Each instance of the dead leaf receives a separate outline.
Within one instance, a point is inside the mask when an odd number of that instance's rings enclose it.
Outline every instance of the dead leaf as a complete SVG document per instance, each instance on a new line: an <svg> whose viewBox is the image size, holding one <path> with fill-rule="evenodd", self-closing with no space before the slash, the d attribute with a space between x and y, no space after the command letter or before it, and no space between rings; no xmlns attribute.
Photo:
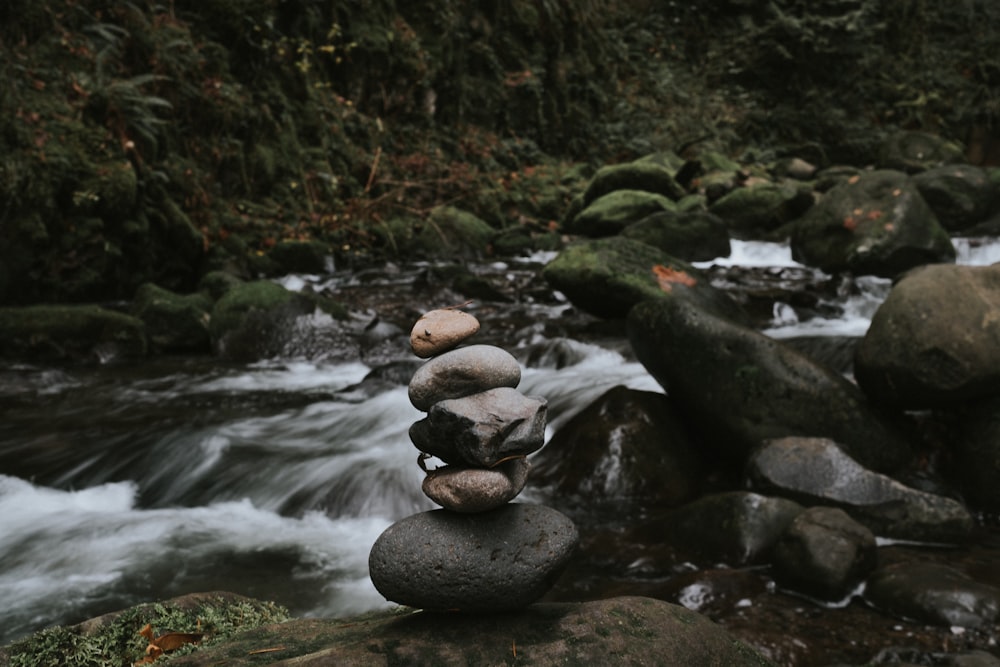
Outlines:
<svg viewBox="0 0 1000 667"><path fill-rule="evenodd" d="M146 656L141 660L133 663L134 666L151 664L165 653L176 650L188 644L200 642L203 637L203 633L191 633L169 632L154 638L154 632L151 624L146 624L138 633L147 640Z"/></svg>
<svg viewBox="0 0 1000 667"><path fill-rule="evenodd" d="M673 284L680 284L691 287L697 284L697 280L682 270L675 269L662 265L653 265L652 271L656 279L661 290L668 292L672 291Z"/></svg>
<svg viewBox="0 0 1000 667"><path fill-rule="evenodd" d="M843 223L843 227L848 230L852 231L856 228L857 224L857 220L854 218L849 216L844 219Z"/></svg>

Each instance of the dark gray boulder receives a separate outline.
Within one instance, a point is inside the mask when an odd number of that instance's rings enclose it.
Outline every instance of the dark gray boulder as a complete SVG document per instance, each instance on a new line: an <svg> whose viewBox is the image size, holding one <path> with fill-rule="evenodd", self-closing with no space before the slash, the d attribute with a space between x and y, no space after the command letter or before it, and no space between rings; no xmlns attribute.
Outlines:
<svg viewBox="0 0 1000 667"><path fill-rule="evenodd" d="M575 306L588 313L605 318L624 318L633 305L645 299L679 298L697 301L701 306L723 316L745 321L746 317L741 308L728 294L713 287L706 276L698 269L655 247L632 239L614 237L577 243L566 248L543 269L543 277L556 289L562 292Z"/></svg>
<svg viewBox="0 0 1000 667"><path fill-rule="evenodd" d="M910 272L897 283L875 313L868 331L856 349L854 373L858 383L873 403L900 408L935 408L962 404L972 399L997 396L1000 389L1000 266L977 267L934 265Z"/></svg>
<svg viewBox="0 0 1000 667"><path fill-rule="evenodd" d="M409 383L408 394L411 402L418 410L427 411L434 404L442 400L459 398L487 390L502 387L515 388L521 381L521 371L519 363L511 354L499 347L479 344L458 348L441 354L431 359L417 369Z"/></svg>
<svg viewBox="0 0 1000 667"><path fill-rule="evenodd" d="M393 524L381 534L372 547L369 559L370 576L377 590L390 601L422 609L444 611L495 612L518 609L529 605L548 591L567 563L578 542L578 532L572 521L556 510L538 505L508 504L489 512L468 514L437 510L415 514Z"/></svg>
<svg viewBox="0 0 1000 667"><path fill-rule="evenodd" d="M855 521L841 509L828 507L812 507L799 514L775 545L771 557L775 579L779 585L810 596L829 601L841 601L855 591L877 564L877 546L875 537L868 528Z"/></svg>
<svg viewBox="0 0 1000 667"><path fill-rule="evenodd" d="M788 437L769 441L752 453L747 463L747 475L753 488L763 493L779 494L805 503L839 506L880 536L908 540L932 542L952 542L966 540L974 526L973 518L964 505L955 500L908 487L886 476L868 470L842 450L834 441L823 438Z"/></svg>
<svg viewBox="0 0 1000 667"><path fill-rule="evenodd" d="M899 131L885 138L878 152L878 164L880 168L898 170L910 173L915 173L938 167L942 165L960 162L964 160L963 150L959 145L934 134L916 131Z"/></svg>
<svg viewBox="0 0 1000 667"><path fill-rule="evenodd" d="M813 205L813 196L808 188L798 184L784 184L763 182L751 187L740 187L734 189L713 202L709 208L709 212L725 221L732 234L739 238L758 238L801 216Z"/></svg>
<svg viewBox="0 0 1000 667"><path fill-rule="evenodd" d="M642 507L678 505L691 499L698 490L702 464L696 448L687 436L670 398L658 393L632 390L619 385L608 391L569 420L555 433L544 448L532 458L532 485L547 488L554 504L577 503L583 498L588 503L636 504Z"/></svg>
<svg viewBox="0 0 1000 667"><path fill-rule="evenodd" d="M976 628L990 625L996 622L1000 613L1000 589L977 581L959 570L936 563L904 563L885 567L878 570L869 578L864 596L871 605L887 613L903 618L932 624Z"/></svg>
<svg viewBox="0 0 1000 667"><path fill-rule="evenodd" d="M1000 192L984 169L966 164L955 164L934 168L914 176L913 181L921 195L933 211L943 227L952 232L964 230L987 219L1000 206Z"/></svg>
<svg viewBox="0 0 1000 667"><path fill-rule="evenodd" d="M670 212L664 211L647 217L627 227L621 232L621 236L646 243L685 261L706 261L721 257L728 257L731 251L729 233L723 220L717 216L704 211Z"/></svg>
<svg viewBox="0 0 1000 667"><path fill-rule="evenodd" d="M477 467L490 467L504 459L532 453L543 446L547 405L545 398L534 396L524 396L513 388L503 387L455 399L442 400L431 407L427 417L412 424L409 430L410 438L418 449L439 458L448 464Z"/></svg>
<svg viewBox="0 0 1000 667"><path fill-rule="evenodd" d="M627 323L629 339L639 361L666 390L684 414L693 432L698 432L721 453L741 464L752 450L766 440L793 435L829 437L844 445L855 458L876 470L891 470L909 461L910 445L890 421L870 408L860 390L842 376L776 340L678 299L662 299L640 303L630 312Z"/></svg>
<svg viewBox="0 0 1000 667"><path fill-rule="evenodd" d="M819 268L828 273L848 272L893 277L911 268L928 263L953 262L956 254L948 235L909 177L901 172L887 170L863 173L832 189L792 226L791 243L793 258L802 263Z"/></svg>
<svg viewBox="0 0 1000 667"><path fill-rule="evenodd" d="M731 565L766 562L774 545L795 518L804 508L796 502L783 498L766 496L751 492L734 491L708 495L673 510L666 515L641 527L640 532L652 540L658 534L660 540L673 544L686 557L701 563L713 563L724 562Z"/></svg>
<svg viewBox="0 0 1000 667"><path fill-rule="evenodd" d="M959 425L958 432L952 445L954 454L949 470L950 474L965 496L975 507L989 512L1000 513L1000 397L976 402L965 409L956 411Z"/></svg>

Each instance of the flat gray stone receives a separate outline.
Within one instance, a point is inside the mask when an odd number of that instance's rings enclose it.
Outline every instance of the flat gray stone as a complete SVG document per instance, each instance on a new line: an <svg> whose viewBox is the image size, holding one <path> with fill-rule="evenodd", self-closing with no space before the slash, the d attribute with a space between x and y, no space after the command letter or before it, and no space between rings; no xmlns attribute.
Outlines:
<svg viewBox="0 0 1000 667"><path fill-rule="evenodd" d="M379 536L372 548L369 559L370 576L377 590L390 601L427 610L489 612L519 609L532 603L548 591L567 563L578 542L578 532L572 521L558 511L539 505L507 504L491 512L468 514L437 510L415 514L392 525Z"/></svg>
<svg viewBox="0 0 1000 667"><path fill-rule="evenodd" d="M414 423L409 430L410 438L418 449L439 458L448 464L487 468L506 458L527 455L539 449L543 445L547 407L547 402L543 397L525 396L512 388L502 387L455 399L442 400L432 405L427 417Z"/></svg>
<svg viewBox="0 0 1000 667"><path fill-rule="evenodd" d="M471 513L482 512L497 508L514 499L524 488L530 466L525 457L519 457L490 468L468 468L453 466L447 466L430 472L423 481L422 490L431 500L445 508L456 512Z"/></svg>
<svg viewBox="0 0 1000 667"><path fill-rule="evenodd" d="M959 570L937 563L901 563L877 570L869 579L864 597L874 607L899 617L945 626L976 627L990 626L1000 618L1000 589L975 580Z"/></svg>
<svg viewBox="0 0 1000 667"><path fill-rule="evenodd" d="M410 336L411 348L418 357L428 358L451 349L455 347L479 331L480 323L474 316L462 311L451 309L437 309L425 313L413 326Z"/></svg>
<svg viewBox="0 0 1000 667"><path fill-rule="evenodd" d="M416 370L409 384L409 399L418 410L428 411L432 405L443 400L460 398L499 387L517 387L521 378L521 369L517 360L509 353L499 347L488 345L471 345L446 352L432 359Z"/></svg>
<svg viewBox="0 0 1000 667"><path fill-rule="evenodd" d="M974 525L973 518L964 505L953 499L910 488L887 476L868 470L852 458L833 441L825 438L788 437L768 441L751 455L747 465L747 474L754 489L764 493L777 493L808 504L834 505L840 507L879 536L900 539L933 542L962 541L969 535Z"/></svg>

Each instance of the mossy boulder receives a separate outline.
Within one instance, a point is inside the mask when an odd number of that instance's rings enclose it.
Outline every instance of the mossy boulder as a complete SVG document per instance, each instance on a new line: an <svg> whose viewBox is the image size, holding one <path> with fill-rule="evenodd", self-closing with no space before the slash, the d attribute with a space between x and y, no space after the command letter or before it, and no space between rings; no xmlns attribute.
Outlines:
<svg viewBox="0 0 1000 667"><path fill-rule="evenodd" d="M151 283L146 283L138 289L133 302L132 313L144 322L150 347L156 351L206 353L210 351L209 323L213 302L209 295L201 292L185 295L177 294Z"/></svg>
<svg viewBox="0 0 1000 667"><path fill-rule="evenodd" d="M986 170L971 165L958 164L937 167L915 175L913 181L921 195L933 211L944 228L950 231L961 231L985 220L1000 207L1000 187L991 180Z"/></svg>
<svg viewBox="0 0 1000 667"><path fill-rule="evenodd" d="M0 354L12 358L56 360L96 358L100 360L121 356L137 357L146 355L147 345L144 322L136 317L94 305L40 305L36 306L0 308Z"/></svg>
<svg viewBox="0 0 1000 667"><path fill-rule="evenodd" d="M725 293L712 287L701 271L687 263L659 249L636 240L618 237L590 240L569 246L543 269L543 277L581 310L604 318L624 318L635 303L650 299L677 298L695 300L705 308L724 316L743 321L746 317L741 308Z"/></svg>
<svg viewBox="0 0 1000 667"><path fill-rule="evenodd" d="M676 201L662 195L641 190L621 189L613 191L594 200L573 217L562 229L567 233L595 238L616 235L629 225L653 214L665 211L677 211Z"/></svg>
<svg viewBox="0 0 1000 667"><path fill-rule="evenodd" d="M813 205L812 195L808 188L791 184L762 183L749 187L735 188L712 203L708 211L724 220L734 235L743 238L762 237L801 215Z"/></svg>
<svg viewBox="0 0 1000 667"><path fill-rule="evenodd" d="M900 171L882 170L861 174L829 191L821 200L793 225L791 239L792 256L798 261L830 273L845 272L892 277L917 266L930 263L946 263L955 261L956 252L948 235L909 177Z"/></svg>
<svg viewBox="0 0 1000 667"><path fill-rule="evenodd" d="M677 182L669 169L652 160L639 160L639 161L602 167L593 177L584 193L584 204L589 205L599 198L617 190L638 190L658 194L673 200L678 200L686 194L684 190Z"/></svg>
<svg viewBox="0 0 1000 667"><path fill-rule="evenodd" d="M277 275L283 275L292 273L311 274L323 274L328 272L328 266L331 261L331 254L329 246L325 243L318 241L304 241L290 240L277 243L268 253L268 257L274 262Z"/></svg>
<svg viewBox="0 0 1000 667"><path fill-rule="evenodd" d="M416 250L431 257L453 257L458 256L471 259L480 258L488 254L491 241L496 233L494 228L474 214L451 206L439 206L432 211L424 222L423 228L415 239Z"/></svg>
<svg viewBox="0 0 1000 667"><path fill-rule="evenodd" d="M729 232L724 221L720 218L710 213L702 211L682 212L669 212L665 211L647 217L623 230L621 236L646 243L685 261L707 261L719 257L727 257L731 251Z"/></svg>
<svg viewBox="0 0 1000 667"><path fill-rule="evenodd" d="M940 166L964 161L964 152L959 145L937 135L916 131L903 131L891 135L884 140L879 150L878 161L879 168L914 173L920 172Z"/></svg>
<svg viewBox="0 0 1000 667"><path fill-rule="evenodd" d="M348 316L342 305L316 295L293 292L274 282L260 280L244 283L231 289L215 303L211 314L210 331L213 347L218 354L236 360L253 360L272 357L279 354L295 354L297 340L308 333L311 327L301 327L296 324L299 319L321 312L333 320L343 320Z"/></svg>

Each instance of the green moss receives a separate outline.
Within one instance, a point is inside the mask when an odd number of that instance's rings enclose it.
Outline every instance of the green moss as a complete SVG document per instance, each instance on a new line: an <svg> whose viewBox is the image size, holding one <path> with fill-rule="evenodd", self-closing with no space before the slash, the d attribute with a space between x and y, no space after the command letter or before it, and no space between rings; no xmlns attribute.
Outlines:
<svg viewBox="0 0 1000 667"><path fill-rule="evenodd" d="M166 632L205 633L201 642L183 647L171 655L185 655L219 642L240 632L264 625L283 622L290 619L287 610L273 603L232 596L191 596L189 604L161 603L141 605L115 615L93 629L84 630L80 627L57 627L43 630L11 645L8 653L10 667L61 667L65 665L85 665L89 667L121 667L143 659L148 641L138 633L148 623L156 634Z"/></svg>

